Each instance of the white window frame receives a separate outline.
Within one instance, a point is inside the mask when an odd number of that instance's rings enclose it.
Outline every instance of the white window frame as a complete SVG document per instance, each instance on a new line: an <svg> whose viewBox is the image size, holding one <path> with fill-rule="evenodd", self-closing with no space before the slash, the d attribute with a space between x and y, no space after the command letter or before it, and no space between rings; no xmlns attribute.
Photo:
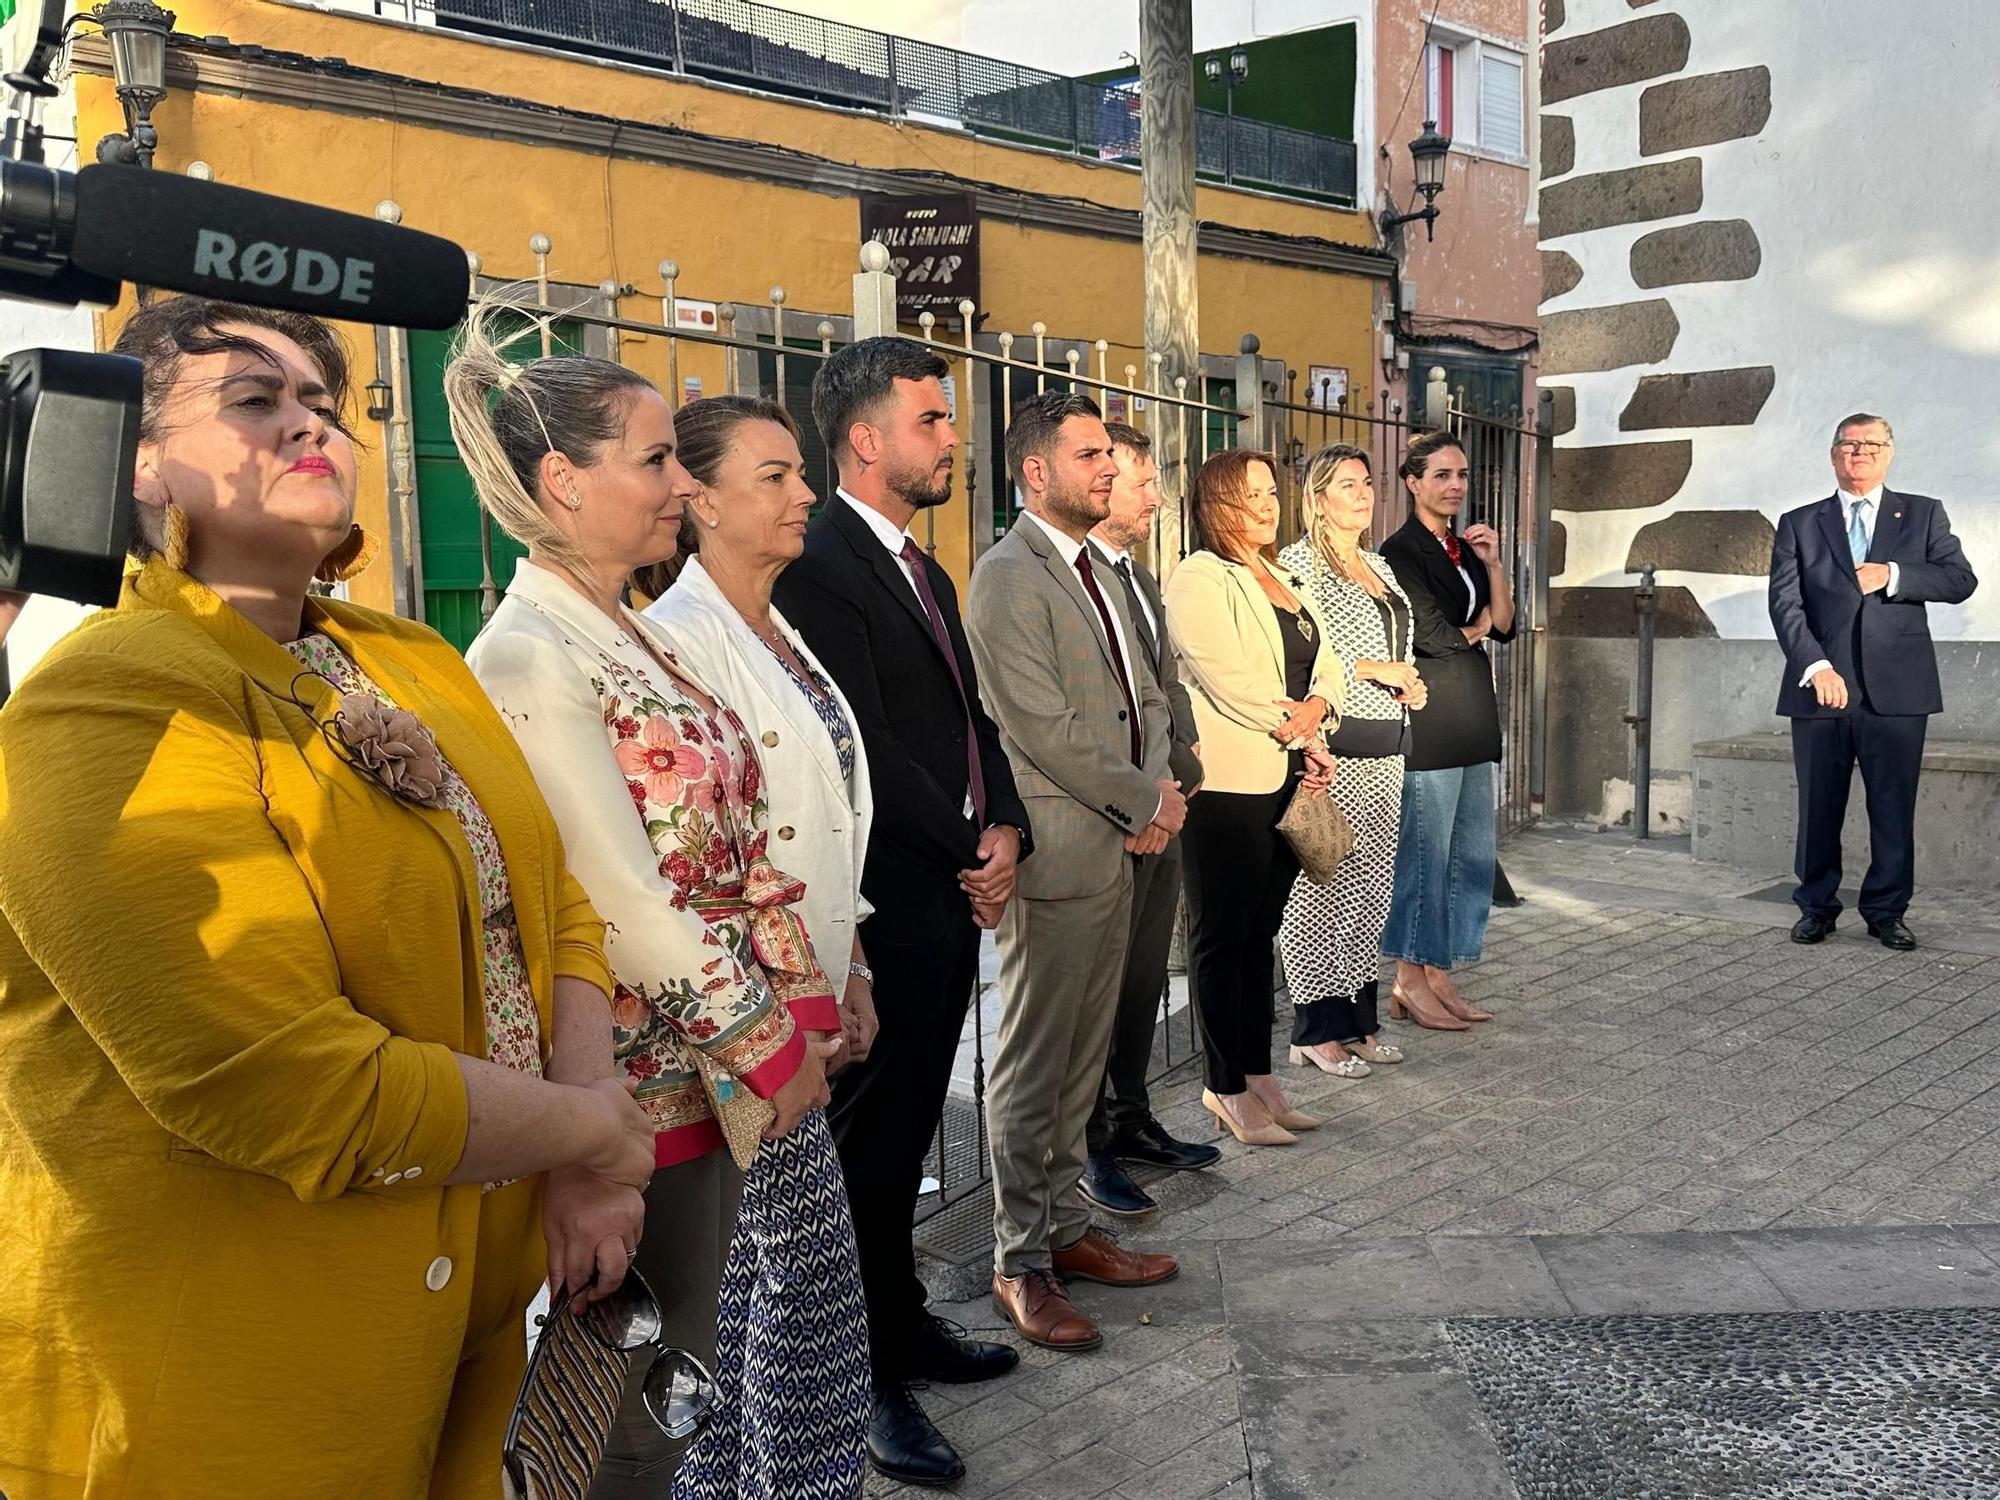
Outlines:
<svg viewBox="0 0 2000 1500"><path fill-rule="evenodd" d="M1454 52L1452 151L1525 168L1528 164L1529 133L1527 117L1528 89L1527 59L1520 45L1492 36L1439 24L1432 25L1425 42L1449 48ZM1522 69L1522 113L1518 148L1512 142L1496 149L1481 138L1479 108L1485 60L1488 56L1506 59ZM1428 107L1428 70L1425 66L1425 102Z"/></svg>

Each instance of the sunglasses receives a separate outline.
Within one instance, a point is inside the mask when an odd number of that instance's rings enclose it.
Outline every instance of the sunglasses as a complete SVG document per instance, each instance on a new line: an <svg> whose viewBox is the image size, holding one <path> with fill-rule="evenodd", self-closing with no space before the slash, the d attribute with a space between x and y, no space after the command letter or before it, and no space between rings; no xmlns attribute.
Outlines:
<svg viewBox="0 0 2000 1500"><path fill-rule="evenodd" d="M550 1311L537 1320L540 1327L503 1444L504 1463L520 1496L568 1493L564 1480L580 1478L585 1486L614 1424L632 1359L651 1348L641 1390L646 1410L662 1432L678 1441L695 1435L711 1421L717 1402L715 1378L706 1366L687 1350L661 1344L663 1318L657 1298L636 1270L629 1270L617 1291L575 1313L570 1309L574 1294L563 1288L552 1298Z"/></svg>

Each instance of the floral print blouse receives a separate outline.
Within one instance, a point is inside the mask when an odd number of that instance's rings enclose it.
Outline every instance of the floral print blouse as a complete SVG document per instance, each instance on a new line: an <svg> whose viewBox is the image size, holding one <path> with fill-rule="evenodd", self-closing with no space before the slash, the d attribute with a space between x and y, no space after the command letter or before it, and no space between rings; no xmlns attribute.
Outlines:
<svg viewBox="0 0 2000 1500"><path fill-rule="evenodd" d="M824 675L808 662L802 662L806 675L802 676L797 666L760 634L759 640L797 686L827 731L843 776L851 787L856 761L856 745L852 724Z"/></svg>
<svg viewBox="0 0 2000 1500"><path fill-rule="evenodd" d="M540 1077L543 1067L539 1019L520 938L506 867L497 835L469 787L440 753L443 801L458 822L471 851L478 883L482 914L483 974L488 1060ZM343 694L359 693L393 707L395 702L330 638L315 631L287 644L287 650L305 668Z"/></svg>
<svg viewBox="0 0 2000 1500"><path fill-rule="evenodd" d="M683 685L669 643L630 609L605 612L553 570L523 559L494 615L467 652L467 661L522 749L561 830L568 867L606 924L605 951L612 972L613 1050L656 1129L656 1164L664 1168L722 1148L725 1140L709 1095L727 1100L738 1086L768 1100L805 1065L807 1032L838 1032L837 992L816 959L798 910L805 887L773 862L770 847L792 831L772 828L761 763L749 732L725 703L708 709Z"/></svg>

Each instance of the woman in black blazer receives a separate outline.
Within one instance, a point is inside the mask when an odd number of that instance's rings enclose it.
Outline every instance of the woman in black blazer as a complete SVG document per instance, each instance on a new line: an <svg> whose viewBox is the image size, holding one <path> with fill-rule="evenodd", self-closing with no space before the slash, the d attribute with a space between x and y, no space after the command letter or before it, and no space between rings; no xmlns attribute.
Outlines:
<svg viewBox="0 0 2000 1500"><path fill-rule="evenodd" d="M1390 919L1383 940L1384 953L1398 960L1390 1012L1434 1029L1461 1029L1491 1016L1467 1004L1448 971L1479 959L1491 903L1496 855L1495 765L1501 754L1500 723L1485 639L1513 639L1514 602L1494 529L1477 523L1458 536L1452 529L1470 487L1466 452L1449 432L1425 432L1412 439L1399 472L1413 500L1410 518L1380 549L1416 609L1442 617L1445 628L1416 630L1420 669L1430 692L1426 711L1413 717Z"/></svg>

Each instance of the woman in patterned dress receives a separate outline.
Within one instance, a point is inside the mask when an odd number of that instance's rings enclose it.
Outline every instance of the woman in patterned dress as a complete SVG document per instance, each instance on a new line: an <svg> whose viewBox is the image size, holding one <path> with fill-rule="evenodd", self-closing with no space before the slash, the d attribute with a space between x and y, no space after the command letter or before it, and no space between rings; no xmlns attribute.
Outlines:
<svg viewBox="0 0 2000 1500"><path fill-rule="evenodd" d="M566 868L557 829L512 738L453 648L425 626L308 592L364 566L374 544L354 523L356 462L342 419L348 364L338 337L314 318L177 297L135 312L115 345L144 369L136 488L143 564L127 575L118 607L94 615L45 657L0 714L0 1186L8 1208L0 1267L10 1291L0 1322L0 1488L11 1494L383 1496L488 1500L500 1491L502 1438L526 1358L521 1320L548 1264L570 1285L607 1294L623 1277L652 1163L650 1124L612 1075L602 924Z"/></svg>
<svg viewBox="0 0 2000 1500"><path fill-rule="evenodd" d="M805 889L780 863L790 828L772 826L757 748L739 718L620 595L634 571L670 555L694 484L678 461L672 411L649 381L613 362L560 356L510 364L494 325L519 313L497 299L475 310L444 377L455 440L486 508L529 552L467 659L517 737L552 806L575 872L608 924L614 1050L656 1127L659 1171L647 1193L647 1234L637 1264L660 1296L671 1342L717 1357L718 1413L683 1456L657 1441L634 1378L593 1496L659 1496L669 1481L680 1500L850 1500L861 1493L868 1402L866 1334L857 1257L843 1179L825 1118L827 1061L843 1049L836 994L800 918Z"/></svg>
<svg viewBox="0 0 2000 1500"><path fill-rule="evenodd" d="M1372 1064L1402 1063L1401 1049L1378 1042L1379 945L1392 894L1409 711L1423 708L1428 691L1414 666L1411 605L1385 561L1364 546L1375 502L1369 461L1361 448L1337 443L1318 451L1307 464L1305 478L1306 536L1279 552L1279 561L1306 580L1309 596L1346 671L1346 709L1328 744L1338 762L1331 791L1352 830L1356 844L1329 884L1319 886L1301 875L1293 886L1280 932L1280 947L1295 1014L1290 1061L1346 1078L1366 1077Z"/></svg>

